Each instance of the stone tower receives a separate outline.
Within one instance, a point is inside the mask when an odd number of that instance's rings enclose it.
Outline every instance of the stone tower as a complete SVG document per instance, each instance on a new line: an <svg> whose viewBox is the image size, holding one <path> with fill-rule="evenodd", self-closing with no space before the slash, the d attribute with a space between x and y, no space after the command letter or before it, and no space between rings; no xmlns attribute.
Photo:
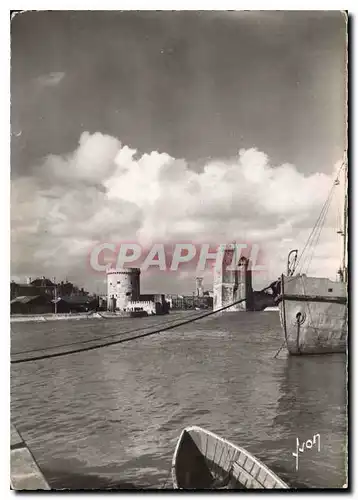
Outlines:
<svg viewBox="0 0 358 500"><path fill-rule="evenodd" d="M214 279L213 288L214 296L213 305L214 311L240 300L245 299L240 303L232 306L224 311L243 311L251 309L252 295L252 287L251 272L249 269L249 261L245 257L241 257L239 263L236 264L238 260L237 255L237 250L235 244L231 244L220 250L223 252L222 264L219 269L214 268ZM230 269L231 267L236 269Z"/></svg>
<svg viewBox="0 0 358 500"><path fill-rule="evenodd" d="M107 273L107 302L109 310L126 310L129 301L138 301L140 294L140 269L134 268L126 268L124 269L110 269Z"/></svg>
<svg viewBox="0 0 358 500"><path fill-rule="evenodd" d="M202 286L203 278L201 277L196 277L196 296L199 297L203 297L204 293L203 284Z"/></svg>

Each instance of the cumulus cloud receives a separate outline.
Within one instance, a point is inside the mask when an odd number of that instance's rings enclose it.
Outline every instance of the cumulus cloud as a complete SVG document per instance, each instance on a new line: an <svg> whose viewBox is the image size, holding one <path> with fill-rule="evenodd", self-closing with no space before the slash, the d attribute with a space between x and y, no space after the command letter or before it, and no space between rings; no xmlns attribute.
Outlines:
<svg viewBox="0 0 358 500"><path fill-rule="evenodd" d="M141 155L113 137L99 133L91 134L85 131L80 138L78 146L74 152L63 156L49 156L36 168L31 177L15 179L12 183L11 216L12 220L12 274L20 276L39 274L62 277L72 277L90 286L95 278L89 273L88 254L97 242L137 242L146 246L154 242L191 241L195 243L235 241L260 244L268 270L262 277L263 282L283 272L287 253L293 247L302 248L326 198L334 177L319 173L308 176L299 173L293 165L271 166L268 156L256 149L240 150L235 158L208 161L200 172L196 171L184 160L174 158L165 153L153 152ZM323 233L318 257L313 263L313 273L332 276L339 264L339 242L334 229L336 217L328 220L331 229ZM173 282L165 291L175 290Z"/></svg>

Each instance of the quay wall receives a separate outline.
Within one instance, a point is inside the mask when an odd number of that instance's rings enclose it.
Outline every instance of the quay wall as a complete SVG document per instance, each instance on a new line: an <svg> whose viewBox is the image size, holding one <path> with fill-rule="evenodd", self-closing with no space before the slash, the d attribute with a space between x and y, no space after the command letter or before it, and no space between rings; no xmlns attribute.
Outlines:
<svg viewBox="0 0 358 500"><path fill-rule="evenodd" d="M98 313L94 313L90 314L86 313L78 313L74 314L64 313L57 314L31 314L25 315L21 314L17 315L10 315L10 323L31 322L61 321L66 320L71 320L94 319L102 319L102 316Z"/></svg>

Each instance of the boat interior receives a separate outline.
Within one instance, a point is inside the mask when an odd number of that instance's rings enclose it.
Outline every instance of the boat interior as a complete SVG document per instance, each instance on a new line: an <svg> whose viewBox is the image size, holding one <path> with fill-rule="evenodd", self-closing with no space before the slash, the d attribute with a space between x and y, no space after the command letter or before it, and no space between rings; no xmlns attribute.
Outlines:
<svg viewBox="0 0 358 500"><path fill-rule="evenodd" d="M175 470L178 489L197 489L201 490L208 489L245 489L243 485L239 483L232 473L232 470L226 471L217 464L209 460L205 456L198 448L189 433L184 433L176 459Z"/></svg>

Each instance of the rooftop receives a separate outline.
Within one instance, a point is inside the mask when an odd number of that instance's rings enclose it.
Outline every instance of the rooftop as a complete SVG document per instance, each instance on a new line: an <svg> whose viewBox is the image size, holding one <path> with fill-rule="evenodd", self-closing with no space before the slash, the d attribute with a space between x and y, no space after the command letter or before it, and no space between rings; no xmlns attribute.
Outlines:
<svg viewBox="0 0 358 500"><path fill-rule="evenodd" d="M42 297L40 295L36 295L34 296L19 296L16 298L10 301L10 304L19 303L26 304L38 298L38 297Z"/></svg>

